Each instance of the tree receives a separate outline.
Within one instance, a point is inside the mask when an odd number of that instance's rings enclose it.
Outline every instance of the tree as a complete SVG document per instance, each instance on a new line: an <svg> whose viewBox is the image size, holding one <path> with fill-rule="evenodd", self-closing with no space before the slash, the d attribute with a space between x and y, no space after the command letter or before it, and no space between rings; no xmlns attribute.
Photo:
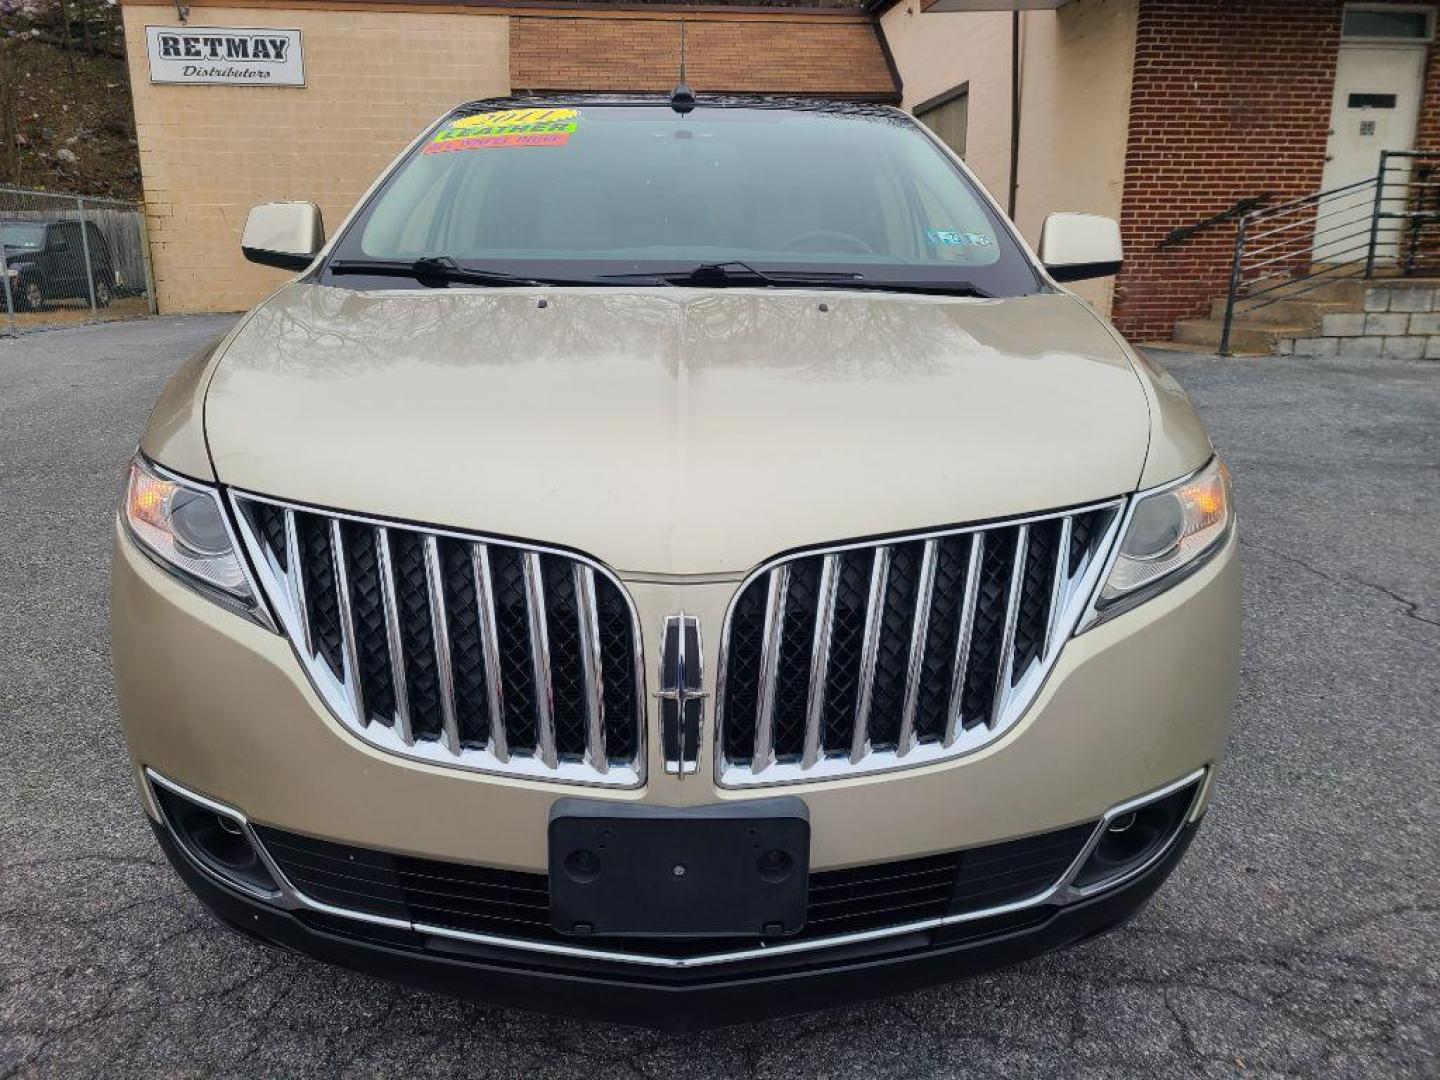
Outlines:
<svg viewBox="0 0 1440 1080"><path fill-rule="evenodd" d="M0 36L0 183L14 183L18 180L19 166L19 133L18 110L19 62L18 39Z"/></svg>

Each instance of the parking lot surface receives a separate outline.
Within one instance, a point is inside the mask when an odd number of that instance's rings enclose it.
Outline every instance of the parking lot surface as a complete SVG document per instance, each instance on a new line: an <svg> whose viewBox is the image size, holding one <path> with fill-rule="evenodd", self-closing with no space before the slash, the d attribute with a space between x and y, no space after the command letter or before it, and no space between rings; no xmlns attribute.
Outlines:
<svg viewBox="0 0 1440 1080"><path fill-rule="evenodd" d="M230 320L192 317L56 330L0 344L0 1077L132 1075L619 1077L1225 1076L1432 1077L1440 1074L1440 736L1440 365L1159 357L1189 388L1235 476L1245 565L1245 647L1235 735L1213 808L1188 858L1150 907L1129 927L1071 951L967 982L858 1008L682 1037L537 1017L413 992L265 948L220 928L187 893L157 850L133 791L109 673L106 602L110 522L122 467L165 377Z"/></svg>

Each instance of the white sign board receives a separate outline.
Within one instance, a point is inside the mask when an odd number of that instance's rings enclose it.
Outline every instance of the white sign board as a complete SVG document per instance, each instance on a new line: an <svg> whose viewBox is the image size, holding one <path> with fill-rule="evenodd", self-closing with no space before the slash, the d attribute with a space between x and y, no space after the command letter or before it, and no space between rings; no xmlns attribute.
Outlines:
<svg viewBox="0 0 1440 1080"><path fill-rule="evenodd" d="M155 83L304 86L305 82L301 32L296 29L264 29L194 26L146 26L146 32L150 82Z"/></svg>

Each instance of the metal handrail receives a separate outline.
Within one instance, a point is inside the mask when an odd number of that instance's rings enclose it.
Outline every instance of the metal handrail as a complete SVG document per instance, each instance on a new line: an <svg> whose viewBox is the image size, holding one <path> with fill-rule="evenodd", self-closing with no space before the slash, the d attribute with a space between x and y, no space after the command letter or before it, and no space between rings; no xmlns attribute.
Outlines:
<svg viewBox="0 0 1440 1080"><path fill-rule="evenodd" d="M1440 151L1382 151L1376 175L1242 214L1237 226L1218 353L1228 357L1237 310L1252 311L1311 292L1344 275L1374 278L1379 264L1393 262L1387 247L1394 245L1393 267L1403 276L1440 266Z"/></svg>
<svg viewBox="0 0 1440 1080"><path fill-rule="evenodd" d="M1259 195L1239 200L1226 210L1196 223L1172 229L1156 246L1160 249L1182 242L1208 228L1245 215L1266 205L1273 196L1273 192L1266 192Z"/></svg>

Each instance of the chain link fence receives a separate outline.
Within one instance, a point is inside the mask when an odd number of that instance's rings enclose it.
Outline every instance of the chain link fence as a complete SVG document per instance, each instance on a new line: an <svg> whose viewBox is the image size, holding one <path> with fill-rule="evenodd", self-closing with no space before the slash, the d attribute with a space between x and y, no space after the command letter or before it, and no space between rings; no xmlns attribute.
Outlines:
<svg viewBox="0 0 1440 1080"><path fill-rule="evenodd" d="M155 314L154 295L143 210L139 203L0 187L0 333L16 334L30 329Z"/></svg>

